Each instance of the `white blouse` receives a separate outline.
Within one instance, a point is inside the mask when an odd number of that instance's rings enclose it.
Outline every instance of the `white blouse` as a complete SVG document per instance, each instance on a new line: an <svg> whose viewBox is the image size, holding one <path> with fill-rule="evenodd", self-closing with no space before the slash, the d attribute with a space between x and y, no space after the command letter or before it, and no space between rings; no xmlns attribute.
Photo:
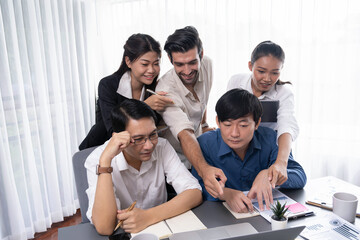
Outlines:
<svg viewBox="0 0 360 240"><path fill-rule="evenodd" d="M128 72L124 73L119 82L117 93L129 99L133 99L132 93L131 82L131 78L130 71L126 71ZM145 93L145 86L143 86L140 98L140 101L144 101Z"/></svg>
<svg viewBox="0 0 360 240"><path fill-rule="evenodd" d="M260 96L258 100L279 100L279 108L277 112L277 124L272 128L277 131L277 137L281 136L284 133L288 133L292 136L292 140L295 141L299 133L299 128L295 117L294 104L294 96L292 90L292 85L288 84L282 85L275 85L271 89ZM245 74L238 74L231 77L228 83L227 91L236 88L244 89L248 91L253 94L251 83L251 73Z"/></svg>

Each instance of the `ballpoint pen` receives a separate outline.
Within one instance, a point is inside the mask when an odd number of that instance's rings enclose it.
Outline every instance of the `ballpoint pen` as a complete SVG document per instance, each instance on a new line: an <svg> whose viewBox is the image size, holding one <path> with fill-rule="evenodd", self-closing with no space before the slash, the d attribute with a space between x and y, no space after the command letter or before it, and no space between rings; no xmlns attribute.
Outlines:
<svg viewBox="0 0 360 240"><path fill-rule="evenodd" d="M146 91L154 95L162 96L166 96L166 94L160 94L155 92L155 91L148 89L146 89ZM174 103L171 99L172 104L174 104Z"/></svg>
<svg viewBox="0 0 360 240"><path fill-rule="evenodd" d="M160 95L154 91L150 90L151 89L146 89L146 91L154 95Z"/></svg>
<svg viewBox="0 0 360 240"><path fill-rule="evenodd" d="M332 204L327 203L323 201L309 200L307 200L306 203L307 204L315 206L328 210L332 211L333 209ZM360 218L360 214L359 210L357 210L356 215L356 217Z"/></svg>

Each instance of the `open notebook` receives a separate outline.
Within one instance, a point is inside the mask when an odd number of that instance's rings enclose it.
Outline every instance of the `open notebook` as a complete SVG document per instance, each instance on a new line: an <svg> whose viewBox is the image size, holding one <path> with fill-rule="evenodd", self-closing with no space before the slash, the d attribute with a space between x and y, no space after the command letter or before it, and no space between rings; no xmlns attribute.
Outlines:
<svg viewBox="0 0 360 240"><path fill-rule="evenodd" d="M156 235L161 239L167 238L173 234L174 233L178 233L183 232L203 229L207 229L206 227L197 217L190 209L189 211L174 217L168 219L157 223L150 226L140 232L135 234L131 234L133 238L136 234L143 233L151 233Z"/></svg>

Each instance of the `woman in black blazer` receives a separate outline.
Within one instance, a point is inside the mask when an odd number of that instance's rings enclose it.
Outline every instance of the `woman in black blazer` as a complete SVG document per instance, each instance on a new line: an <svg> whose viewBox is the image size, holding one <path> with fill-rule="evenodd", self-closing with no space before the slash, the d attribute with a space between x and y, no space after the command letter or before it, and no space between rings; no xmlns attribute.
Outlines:
<svg viewBox="0 0 360 240"><path fill-rule="evenodd" d="M148 104L154 110L159 111L163 111L167 104L173 104L172 100L164 96L166 92L160 92L156 95L152 95L145 89L155 90L156 83L160 70L161 47L159 43L150 36L145 34L133 34L126 42L124 46L124 52L121 64L118 70L111 75L104 78L99 82L98 91L98 98L96 106L96 122L80 145L79 150L95 146L101 145L110 138L113 133L110 115L112 109L121 103L124 99L131 98L141 100Z"/></svg>

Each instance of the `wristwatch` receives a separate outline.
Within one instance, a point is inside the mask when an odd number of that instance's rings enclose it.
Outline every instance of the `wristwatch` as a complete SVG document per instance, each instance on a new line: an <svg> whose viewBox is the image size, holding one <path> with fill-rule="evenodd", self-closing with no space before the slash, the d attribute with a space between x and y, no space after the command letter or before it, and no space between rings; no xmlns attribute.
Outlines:
<svg viewBox="0 0 360 240"><path fill-rule="evenodd" d="M100 166L98 163L96 166L96 174L99 175L103 173L111 173L113 172L113 168L111 167L100 167Z"/></svg>

